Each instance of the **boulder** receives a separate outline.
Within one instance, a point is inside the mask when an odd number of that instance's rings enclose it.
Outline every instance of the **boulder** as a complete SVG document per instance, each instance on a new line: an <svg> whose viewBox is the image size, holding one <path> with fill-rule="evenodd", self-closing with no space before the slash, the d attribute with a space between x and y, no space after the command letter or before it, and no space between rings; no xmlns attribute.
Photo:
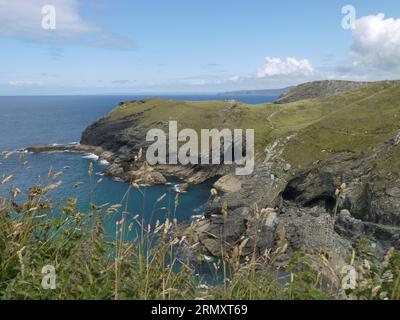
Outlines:
<svg viewBox="0 0 400 320"><path fill-rule="evenodd" d="M286 172L290 171L292 167L291 166L289 163L287 163L283 166L285 167L283 168L285 172Z"/></svg>
<svg viewBox="0 0 400 320"><path fill-rule="evenodd" d="M129 179L137 183L143 184L154 185L162 185L167 183L167 181L165 177L160 173L156 171L152 170L147 170L142 167L141 169L134 171L129 171L128 173Z"/></svg>
<svg viewBox="0 0 400 320"><path fill-rule="evenodd" d="M207 254L220 257L225 253L229 254L234 247L239 245L246 238L246 244L242 250L244 256L252 253L255 247L258 253L260 253L274 246L275 232L274 223L275 219L270 220L269 224L258 225L254 214L254 210L248 207L244 207L229 211L226 217L220 214L214 214L207 218L196 223L191 227L196 236L194 238L198 240L202 248L206 250ZM271 211L271 218L275 215Z"/></svg>
<svg viewBox="0 0 400 320"><path fill-rule="evenodd" d="M103 152L99 155L99 159L101 160L105 160L109 162L113 161L115 157L114 153L113 153L109 151L105 151Z"/></svg>
<svg viewBox="0 0 400 320"><path fill-rule="evenodd" d="M189 183L182 183L178 185L177 184L177 189L181 192L185 192L189 189L190 185Z"/></svg>
<svg viewBox="0 0 400 320"><path fill-rule="evenodd" d="M233 193L238 192L241 190L242 184L241 182L236 176L232 175L226 175L221 178L216 182L214 183L213 187L219 191L226 193Z"/></svg>
<svg viewBox="0 0 400 320"><path fill-rule="evenodd" d="M124 174L124 170L122 166L120 164L116 163L111 163L113 164L109 165L105 171L106 174L113 177L122 177Z"/></svg>
<svg viewBox="0 0 400 320"><path fill-rule="evenodd" d="M270 208L269 208L270 210L261 211L261 214L265 216L265 226L272 228L274 228L278 223L277 214L275 210Z"/></svg>

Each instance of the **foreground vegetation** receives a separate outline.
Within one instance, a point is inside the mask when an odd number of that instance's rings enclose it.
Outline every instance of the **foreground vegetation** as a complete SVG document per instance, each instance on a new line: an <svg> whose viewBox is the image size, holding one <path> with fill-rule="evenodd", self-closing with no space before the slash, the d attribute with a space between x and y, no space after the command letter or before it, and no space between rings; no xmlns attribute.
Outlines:
<svg viewBox="0 0 400 320"><path fill-rule="evenodd" d="M153 226L146 225L142 216L130 216L123 201L118 204L101 206L91 203L88 212L80 212L74 198L61 205L50 200L49 193L60 185L56 174L49 172L47 185L31 187L26 198L22 200L19 188L11 189L9 199L0 199L0 299L238 299L400 299L400 253L391 248L382 261L376 261L374 250L366 240L360 240L349 260L349 265L354 266L358 273L357 283L343 289L343 279L329 268L328 255L322 252L314 253L294 253L291 262L285 271L288 276L282 283L271 265L277 253L267 252L261 256L252 255L241 258L241 245L225 256L226 260L212 265L215 271L223 274L224 279L220 282L206 284L197 276L191 254L191 247L182 234L176 220L167 218ZM56 273L56 289L43 289L43 266L54 266ZM103 223L109 216L118 217L114 238L104 233ZM1 187L5 187L11 178L4 177L0 179ZM127 240L128 233L135 233L133 240ZM140 188L133 183L127 192L133 188ZM88 176L92 176L92 166ZM227 269L232 270L228 276Z"/></svg>
<svg viewBox="0 0 400 320"><path fill-rule="evenodd" d="M165 211L165 217L148 226L148 218L128 211L128 199L133 188L142 189L136 183L130 184L123 200L116 204L93 204L93 194L86 210L72 198L63 203L54 202L51 197L52 191L60 186L60 173L54 173L50 170L44 184L35 186L24 192L15 187L8 188L13 176L0 176L0 194L9 189L9 197L0 198L0 299L283 299L359 299L400 300L400 253L393 248L387 248L385 253L380 252L375 244L364 238L358 238L341 271L333 267L333 256L323 248L306 252L296 252L294 248L288 248L284 230L280 233L276 251L256 252L257 234L254 239L243 239L228 249L225 243L221 243L221 255L224 259L210 261L210 267L215 275L215 280L206 282L198 273L196 244L174 218L174 212ZM400 93L400 82L379 82L364 85L359 88L332 96L309 99L278 105L247 105L233 101L194 102L161 100L156 99L123 103L87 131L98 137L119 147L127 141L135 141L138 132L145 132L149 128L166 126L165 115L178 121L180 128L192 128L198 131L207 128L255 128L257 161L263 161L276 141L283 140L281 151L274 151L284 159L277 162L290 163L291 170L279 172L286 180L321 162L321 168L328 168L322 161L331 159L340 172L358 172L355 176L374 171L372 182L375 189L383 189L381 200L387 199L386 190L391 186L397 186L400 173L399 157L400 149L398 126ZM46 289L48 272L52 265L56 274L55 289ZM102 180L94 181L92 165L88 171L91 190ZM111 221L115 221L115 232L112 236L103 227ZM248 242L255 246L253 252L242 253ZM391 207L382 213L396 214L398 207ZM308 183L320 189L321 185L318 180ZM154 202L154 211L161 201L165 195ZM383 221L390 226L395 224L395 216L391 221ZM169 202L179 205L179 196ZM285 264L279 263L282 255L286 255ZM354 189L354 177L349 177ZM253 216L257 217L258 211L255 207ZM354 212L361 218L363 212Z"/></svg>

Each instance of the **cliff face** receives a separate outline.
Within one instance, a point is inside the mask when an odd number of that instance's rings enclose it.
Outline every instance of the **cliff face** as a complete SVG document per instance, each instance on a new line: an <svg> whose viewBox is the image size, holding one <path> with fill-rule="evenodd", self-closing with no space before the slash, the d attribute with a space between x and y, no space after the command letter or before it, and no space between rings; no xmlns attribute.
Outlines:
<svg viewBox="0 0 400 320"><path fill-rule="evenodd" d="M256 167L252 175L232 178L234 168L230 166L155 166L152 170L161 174L174 174L192 183L197 183L211 177L224 177L215 186L229 193L219 192L209 204L204 219L196 224L191 230L193 238L200 242L208 253L218 255L222 242L234 245L243 237L261 237L263 241L257 244L259 251L276 246L278 233L282 226L286 229L286 238L291 248L325 248L344 257L352 242L362 235L400 248L400 84L396 82L385 82L341 85L338 81L332 90L321 90L321 97L317 97L319 88L331 88L331 82L303 85L313 88L310 100L299 100L303 95L291 96L292 103L265 105L248 105L226 101L192 102L157 100L135 101L123 103L105 117L86 129L82 136L82 144L100 147L114 155L107 173L131 180L138 176L143 165L142 161L134 161L134 156L140 148L146 150L145 135L148 130L154 128L167 129L168 120L177 120L180 128L207 129L238 128L255 130ZM256 210L266 219L260 236L253 227ZM336 189L345 182L346 186L339 196L335 195ZM337 206L337 215L333 232L332 213Z"/></svg>

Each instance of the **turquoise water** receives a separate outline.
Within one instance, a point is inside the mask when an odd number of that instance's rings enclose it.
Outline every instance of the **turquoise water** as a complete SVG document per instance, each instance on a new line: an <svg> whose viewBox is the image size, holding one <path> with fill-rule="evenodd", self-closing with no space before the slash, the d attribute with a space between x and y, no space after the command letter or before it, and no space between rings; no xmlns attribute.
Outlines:
<svg viewBox="0 0 400 320"><path fill-rule="evenodd" d="M115 95L113 96L40 96L0 97L0 152L6 150L15 150L20 148L42 144L79 142L82 132L86 127L103 116L110 111L121 101L157 97L181 100L223 100L227 97L216 95L195 95L143 96ZM44 181L50 166L54 172L62 170L63 174L59 179L63 181L62 185L51 195L58 199L69 197L76 197L82 205L88 203L89 186L87 172L90 160L79 154L63 153L49 153L45 154L26 155L27 165L22 170L21 163L16 155L6 160L0 158L0 177L15 174L9 186L15 186L26 192L30 186ZM202 206L208 199L210 182L193 187L186 193L182 194L177 214L178 221L186 221L192 216L201 213ZM152 202L166 192L168 196L160 205L166 206L171 197L175 197L174 186L157 186L145 188L146 194L146 199L139 201L137 191L129 200L129 211L137 212L141 207L146 217L151 213ZM97 203L119 203L128 188L126 184L104 177L103 181L95 186L94 197ZM271 102L276 98L261 96L228 97L248 103L266 103ZM100 174L104 167L94 161L96 174ZM170 178L171 183L179 183L177 179ZM4 195L7 191L3 186L0 193Z"/></svg>
<svg viewBox="0 0 400 320"><path fill-rule="evenodd" d="M48 194L51 199L61 204L70 197L77 198L80 210L87 213L91 194L96 205L124 203L124 208L109 216L105 222L105 228L109 237L115 236L115 222L121 219L127 200L127 220L128 224L137 215L144 218L145 223L153 224L157 220L164 221L166 217L176 217L179 222L189 222L194 218L202 214L204 206L209 198L212 181L191 187L188 192L179 194L179 204L175 210L176 184L180 182L178 178L168 177L169 184L164 186L141 187L140 191L132 188L127 199L128 184L101 175L106 165L96 162L90 155L56 152L39 154L24 154L24 159L20 159L17 153L7 159L0 158L0 180L3 176L14 175L8 184L0 186L0 195L7 196L10 189L18 187L22 192L18 199L22 201L32 185L44 186L56 181L62 181L61 185ZM86 127L113 109L120 101L149 98L145 96L38 96L34 97L0 97L0 151L13 150L41 144L78 142L82 132ZM222 274L215 275L212 267L208 263L196 266L197 272L207 281L218 281ZM223 96L200 95L196 96L162 96L169 99L194 100L224 100ZM274 101L274 97L252 97L229 97L248 103L265 103ZM54 173L61 173L56 179L49 181L47 177L50 169ZM88 170L91 161L94 171L90 181ZM135 237L138 229L134 229L127 237ZM156 201L165 194L162 201Z"/></svg>
<svg viewBox="0 0 400 320"><path fill-rule="evenodd" d="M36 96L32 97L0 97L0 151L10 150L42 144L79 142L82 132L86 127L113 109L120 101L149 98L155 96ZM82 210L87 209L90 191L94 185L93 196L94 202L99 205L107 203L120 203L128 189L127 184L100 175L104 167L86 155L69 153L46 153L44 154L26 154L24 161L20 161L16 155L8 159L0 159L0 177L13 174L12 181L0 189L0 194L5 195L10 187L17 187L23 191L22 197L32 185L37 184L45 185L48 171L51 167L53 172L63 171L57 180L62 180L61 186L50 194L55 200L62 201L69 197L77 198ZM132 190L129 197L128 210L131 215L142 214L148 223L151 217L162 220L172 210L179 222L189 222L192 216L201 215L203 206L207 202L212 181L193 187L187 192L180 195L179 205L176 211L172 208L176 194L174 185L180 182L177 178L169 177L170 185L143 187L141 191ZM178 96L160 96L169 99L192 100L224 100L224 96L198 95L180 95ZM274 97L247 96L249 97L229 97L248 103L265 103L274 101ZM93 182L102 179L100 183L89 184L88 169L90 160L94 165L94 173ZM157 209L154 215L154 202L165 193L165 198L156 205L163 210ZM27 164L23 165L26 160Z"/></svg>
<svg viewBox="0 0 400 320"><path fill-rule="evenodd" d="M128 184L101 175L105 166L93 160L89 156L73 153L68 153L54 152L56 153L24 154L24 160L20 160L18 153L6 160L2 160L0 176L14 175L12 180L1 188L0 192L5 196L10 188L14 189L18 186L23 192L18 199L23 200L29 188L34 185L40 185L44 186L62 180L60 187L49 192L49 197L56 202L65 203L69 197L77 198L80 211L88 212L91 194L93 203L97 205L112 204L123 204L123 208L128 204L128 222L136 215L144 216L146 223L153 223L157 220L164 221L166 217L172 218L175 216L180 222L190 222L192 217L202 213L203 206L209 198L210 182L193 187L189 192L179 194L179 204L175 210L175 202L176 192L175 185L180 182L178 178L168 177L169 184L165 186L141 186L139 190L131 187L127 198ZM120 209L106 225L107 232L112 235L115 231L115 222L121 219L123 209ZM55 178L48 180L48 173L50 169L54 173L62 173ZM88 169L90 161L93 165L94 171L90 180ZM164 199L156 203L159 198L165 194Z"/></svg>
<svg viewBox="0 0 400 320"><path fill-rule="evenodd" d="M78 142L82 132L86 127L113 109L119 102L127 100L151 98L156 96L126 96L50 96L0 97L0 151L17 149L41 144ZM24 161L20 161L16 155L8 159L0 159L0 177L13 174L12 181L0 189L0 194L6 195L10 187L17 187L23 191L22 197L32 185L38 184L47 185L46 176L51 167L53 172L63 171L57 180L62 180L61 186L50 194L56 201L62 201L69 197L77 198L82 210L87 209L90 191L94 186L93 195L94 202L99 205L107 203L120 203L126 193L128 188L127 184L100 175L104 167L86 155L69 153L46 153L44 154L26 154ZM170 185L162 186L143 187L141 191L132 190L129 197L128 210L131 215L142 214L148 223L151 217L162 220L172 210L180 222L190 221L191 217L201 214L203 206L207 202L212 181L193 187L186 193L180 195L179 205L175 212L173 206L176 194L174 185L180 182L177 178L169 177ZM160 96L167 99L188 100L222 100L227 97L214 95L185 95L173 96ZM273 101L275 97L256 96L228 97L248 103L268 103ZM89 185L88 169L90 160L94 165L93 186ZM166 197L160 202L156 206L165 209L153 208L155 201L165 193ZM102 179L101 183L95 183L98 179Z"/></svg>

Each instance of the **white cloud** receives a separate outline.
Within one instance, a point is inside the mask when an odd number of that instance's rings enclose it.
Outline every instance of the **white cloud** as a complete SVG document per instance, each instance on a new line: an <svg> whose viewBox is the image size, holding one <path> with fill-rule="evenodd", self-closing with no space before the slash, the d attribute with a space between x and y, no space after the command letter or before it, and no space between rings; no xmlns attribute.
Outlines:
<svg viewBox="0 0 400 320"><path fill-rule="evenodd" d="M236 82L240 80L242 78L238 75L235 75L231 77L230 76L229 81L231 81Z"/></svg>
<svg viewBox="0 0 400 320"><path fill-rule="evenodd" d="M315 70L311 63L306 59L298 59L291 57L289 57L284 60L277 58L266 57L266 63L262 67L258 69L257 74L258 78L272 77L281 76L310 76L314 74Z"/></svg>
<svg viewBox="0 0 400 320"><path fill-rule="evenodd" d="M90 23L83 20L78 13L78 3L74 0L54 0L52 3L56 10L56 30L44 30L41 23L44 16L41 12L42 7L48 4L49 0L0 0L0 34L7 36L22 36L28 38L41 38L56 34L57 36L68 37L73 37L99 31L98 27Z"/></svg>
<svg viewBox="0 0 400 320"><path fill-rule="evenodd" d="M8 81L8 83L10 86L17 87L26 87L39 86L43 86L43 83L39 81L23 80L10 80L12 81Z"/></svg>
<svg viewBox="0 0 400 320"><path fill-rule="evenodd" d="M79 11L79 0L73 0L0 0L0 37L11 37L36 42L49 44L54 43L58 45L73 44L79 44L120 49L132 48L133 45L129 39L125 39L109 34L100 27L93 23L85 20L81 15ZM50 5L54 6L56 13L56 29L52 30L46 30L42 28L42 20L45 16L41 11L44 5Z"/></svg>
<svg viewBox="0 0 400 320"><path fill-rule="evenodd" d="M250 74L233 74L228 77L224 75L218 75L212 74L187 77L174 80L176 83L180 83L189 86L193 88L197 87L201 87L211 91L223 91L247 89L251 88L255 89L276 88L318 79L320 75L307 59L286 58L285 60L278 58L273 58L267 57L266 62L258 71Z"/></svg>
<svg viewBox="0 0 400 320"><path fill-rule="evenodd" d="M385 15L381 13L379 14L362 17L356 21L355 28L352 33L354 42L350 50L350 54L354 66L365 67L369 69L377 69L381 70L394 71L393 68L400 69L400 19L395 19L391 18L385 19Z"/></svg>

